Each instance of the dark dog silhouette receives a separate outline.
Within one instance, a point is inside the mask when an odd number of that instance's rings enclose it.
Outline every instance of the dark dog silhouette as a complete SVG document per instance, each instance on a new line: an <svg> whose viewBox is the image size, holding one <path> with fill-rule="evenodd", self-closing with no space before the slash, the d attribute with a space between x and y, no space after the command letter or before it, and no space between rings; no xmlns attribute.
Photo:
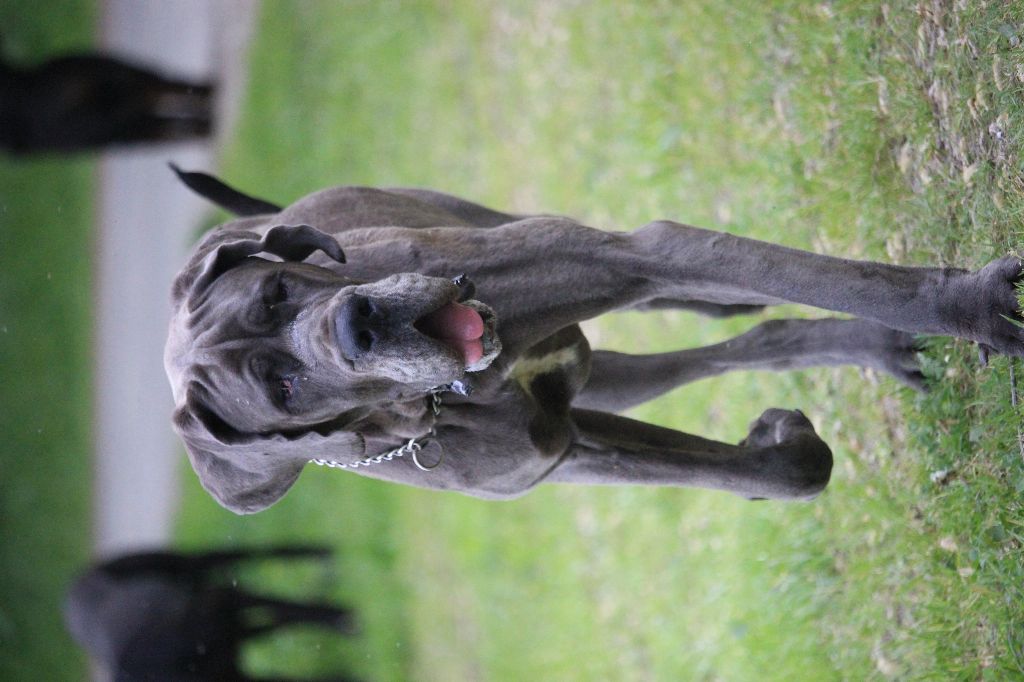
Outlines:
<svg viewBox="0 0 1024 682"><path fill-rule="evenodd" d="M311 624L328 627L350 636L356 631L354 611L326 604L293 602L256 595L240 587L227 570L237 562L254 559L326 558L329 550L316 547L281 547L275 548L216 551L193 554L159 551L124 555L102 562L87 571L72 584L65 605L65 622L74 639L111 673L112 678L119 682L143 680L173 681L178 680L227 682L253 680L238 667L241 645L248 639L288 625ZM339 681L352 678L331 677Z"/></svg>
<svg viewBox="0 0 1024 682"><path fill-rule="evenodd" d="M120 144L173 141L208 136L212 128L211 97L214 88L208 83L196 83L173 79L115 58L93 54L75 54L55 58L34 66L16 66L0 58L0 147L14 154L42 152L69 153Z"/></svg>

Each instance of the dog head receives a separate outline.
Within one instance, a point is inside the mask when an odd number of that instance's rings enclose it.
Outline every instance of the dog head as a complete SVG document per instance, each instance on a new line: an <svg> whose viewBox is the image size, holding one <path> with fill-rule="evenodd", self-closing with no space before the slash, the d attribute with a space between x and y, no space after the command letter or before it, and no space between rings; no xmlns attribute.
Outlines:
<svg viewBox="0 0 1024 682"><path fill-rule="evenodd" d="M258 511L281 499L310 458L349 462L367 455L357 424L382 406L423 398L434 388L462 379L465 373L485 369L499 352L493 312L478 301L462 300L463 289L450 280L411 273L394 274L373 282L356 282L323 265L344 262L344 256L335 239L309 226L277 226L262 234L226 228L212 232L202 243L175 282L172 294L174 309L164 360L176 402L174 426L185 442L192 463L204 487L224 506L242 514ZM327 257L321 265L304 261L319 250Z"/></svg>

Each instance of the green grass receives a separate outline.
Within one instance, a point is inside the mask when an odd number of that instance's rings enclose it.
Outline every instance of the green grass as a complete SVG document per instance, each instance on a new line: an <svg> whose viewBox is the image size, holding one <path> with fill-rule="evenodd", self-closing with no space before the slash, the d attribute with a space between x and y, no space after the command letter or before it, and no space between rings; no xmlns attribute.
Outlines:
<svg viewBox="0 0 1024 682"><path fill-rule="evenodd" d="M848 257L974 266L1020 247L1024 184L1018 143L1024 123L1024 11L1004 4L918 12L914 3L722 3L665 3L425 3L265 4L251 61L252 83L236 140L225 156L222 172L236 185L280 202L333 183L428 185L516 211L562 212L610 229L631 229L663 216ZM635 411L642 419L735 442L766 406L802 406L835 450L837 465L830 489L813 504L747 503L722 494L691 491L549 487L506 505L394 487L331 471L310 471L281 505L253 518L233 518L190 483L180 531L185 543L303 538L338 546L337 572L315 589L360 606L368 625L357 643L320 639L266 645L251 655L254 667L302 660L306 670L343 668L373 679L689 679L720 680L1011 679L1024 676L1021 543L1024 530L1019 409L1011 405L1010 363L1001 358L982 369L968 344L942 339L930 342L923 362L936 387L923 397L853 370L729 376L681 390ZM707 343L744 329L750 321L701 322L683 313L621 315L600 324L594 345L643 352Z"/></svg>
<svg viewBox="0 0 1024 682"><path fill-rule="evenodd" d="M5 378L0 397L0 431L5 443L0 455L0 539L0 678L7 680L84 679L85 660L64 631L59 610L66 583L90 557L89 494L91 451L91 273L93 163L88 159L69 161L54 159L16 160L0 157L0 364ZM91 45L94 22L94 2L81 0L48 3L46 12L39 11L38 3L0 0L0 18L7 57L30 62L53 53Z"/></svg>

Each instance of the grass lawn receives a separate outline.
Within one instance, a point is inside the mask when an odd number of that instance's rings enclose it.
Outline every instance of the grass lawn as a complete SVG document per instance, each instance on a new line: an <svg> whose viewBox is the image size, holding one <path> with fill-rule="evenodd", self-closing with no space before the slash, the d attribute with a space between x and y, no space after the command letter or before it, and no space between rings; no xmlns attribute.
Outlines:
<svg viewBox="0 0 1024 682"><path fill-rule="evenodd" d="M1020 247L1024 189L1019 143L1024 125L1024 9L1009 3L747 3L541 3L453 2L264 3L244 117L221 170L232 184L280 203L334 183L428 185L516 211L562 212L610 229L632 229L662 216L847 257L975 266ZM316 672L342 668L371 679L486 680L553 679L723 680L1008 679L1024 676L1024 600L1021 414L1011 398L1021 369L1001 358L982 368L968 343L931 340L922 361L936 388L916 396L888 380L846 369L773 376L746 374L705 381L635 411L640 418L726 440L739 441L747 423L768 406L803 407L837 454L832 487L813 504L749 503L721 494L677 490L545 488L505 505L393 487L333 471L309 471L283 503L255 517L239 518L217 508L190 478L179 534L183 545L298 540L327 542L339 550L335 564L297 577L269 568L260 576L281 591L327 593L362 609L366 635L345 643L308 631L249 652L254 668ZM618 316L597 326L593 346L649 352L719 340L750 326L751 321L704 322L684 313Z"/></svg>
<svg viewBox="0 0 1024 682"><path fill-rule="evenodd" d="M56 159L14 160L0 155L0 367L5 378L0 395L0 430L5 444L0 454L0 621L0 680L84 679L85 660L63 630L59 608L66 582L90 557L89 494L91 446L91 271L93 164L88 158L70 162ZM0 19L6 56L19 61L33 61L53 53L92 45L95 3L87 0L64 0L47 4L47 12L39 11L38 3L0 0Z"/></svg>

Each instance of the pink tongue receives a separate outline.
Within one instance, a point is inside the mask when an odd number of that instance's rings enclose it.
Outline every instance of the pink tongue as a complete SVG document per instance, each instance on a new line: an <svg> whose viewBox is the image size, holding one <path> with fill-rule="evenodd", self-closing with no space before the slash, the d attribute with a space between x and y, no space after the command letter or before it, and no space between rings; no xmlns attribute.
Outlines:
<svg viewBox="0 0 1024 682"><path fill-rule="evenodd" d="M467 366L481 359L483 353L481 338L484 331L484 322L476 310L458 303L452 302L418 320L417 326L421 331L431 337L443 340L461 353Z"/></svg>

